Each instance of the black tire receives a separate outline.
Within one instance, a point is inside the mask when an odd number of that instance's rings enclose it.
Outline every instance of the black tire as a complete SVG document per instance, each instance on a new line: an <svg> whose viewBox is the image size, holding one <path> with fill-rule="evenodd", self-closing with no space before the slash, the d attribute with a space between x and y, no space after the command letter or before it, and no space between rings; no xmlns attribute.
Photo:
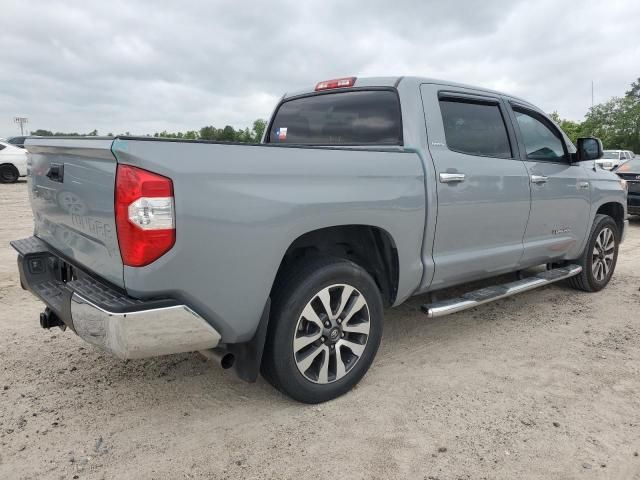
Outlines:
<svg viewBox="0 0 640 480"><path fill-rule="evenodd" d="M620 237L620 233L617 224L610 216L599 214L595 217L586 247L580 258L571 263L579 264L582 268L581 273L568 279L568 283L571 287L588 292L594 292L602 290L609 282L614 272L617 261ZM610 266L610 269L603 279L598 280L595 275L593 270L594 260L594 256L593 252L596 247L596 243L601 232L608 228L613 232L614 244L613 259Z"/></svg>
<svg viewBox="0 0 640 480"><path fill-rule="evenodd" d="M284 276L274 290L273 305L261 368L262 376L277 389L296 400L311 404L324 402L335 398L347 392L360 381L371 365L379 347L383 328L383 309L380 291L371 276L361 267L350 261L329 257L319 257L299 263ZM364 349L353 365L341 371L342 378L338 376L336 354L338 350L342 352L338 357L342 360L351 352L339 338L334 345L331 339L333 329L324 331L328 333L306 348L317 350L328 349L317 356L321 364L333 362L333 381L328 365L325 374L331 383L317 383L308 378L309 372L301 372L299 355L304 349L294 352L294 338L299 338L303 310L317 300L319 294L328 288L335 289L345 288L345 285L356 289L345 305L353 305L360 294L366 303L356 315L366 315L369 330L364 341ZM333 328L343 327L342 335L347 342L353 334L359 339L359 335L346 332L351 328L351 320L346 319L343 324ZM320 314L323 323L328 317ZM339 308L333 308L333 296L331 309L337 312ZM340 314L334 322L340 323ZM349 307L344 306L345 313ZM317 382L323 381L318 377ZM347 361L340 364L347 365Z"/></svg>
<svg viewBox="0 0 640 480"><path fill-rule="evenodd" d="M9 183L16 183L19 177L19 172L15 166L11 164L4 164L0 166L0 183L8 184Z"/></svg>

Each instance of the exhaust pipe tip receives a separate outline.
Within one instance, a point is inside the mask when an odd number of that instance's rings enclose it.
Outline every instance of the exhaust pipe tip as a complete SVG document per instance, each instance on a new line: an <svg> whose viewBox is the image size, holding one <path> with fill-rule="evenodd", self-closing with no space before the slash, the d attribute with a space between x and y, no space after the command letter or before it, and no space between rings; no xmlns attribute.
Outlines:
<svg viewBox="0 0 640 480"><path fill-rule="evenodd" d="M225 350L221 349L212 349L208 350L203 350L199 352L208 359L215 361L221 368L226 369L232 368L235 362L235 355Z"/></svg>
<svg viewBox="0 0 640 480"><path fill-rule="evenodd" d="M229 353L224 353L226 354L223 354L220 360L220 365L223 369L227 369L232 368L235 362L235 357L233 354Z"/></svg>

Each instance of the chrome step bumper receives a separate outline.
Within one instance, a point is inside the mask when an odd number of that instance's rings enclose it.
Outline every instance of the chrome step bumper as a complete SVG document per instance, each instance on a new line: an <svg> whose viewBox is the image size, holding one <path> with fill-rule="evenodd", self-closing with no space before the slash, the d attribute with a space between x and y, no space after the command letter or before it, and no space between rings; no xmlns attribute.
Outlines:
<svg viewBox="0 0 640 480"><path fill-rule="evenodd" d="M71 298L71 319L76 332L82 339L107 351L121 359L134 359L209 349L216 347L219 343L221 336L217 331L195 312L185 305L176 305L145 310L134 310L127 312L110 312L74 292Z"/></svg>
<svg viewBox="0 0 640 480"><path fill-rule="evenodd" d="M124 291L95 278L75 267L36 236L11 242L18 253L18 266L22 287L30 291L44 303L60 322L58 326L66 325L74 331L84 340L101 348L122 359L132 359L211 349L217 347L222 338L218 331L188 306L175 299L167 298L144 300L131 297Z"/></svg>
<svg viewBox="0 0 640 480"><path fill-rule="evenodd" d="M567 266L545 271L531 277L504 284L487 287L464 294L460 297L443 301L422 305L421 309L430 318L440 317L478 306L493 301L520 293L540 287L562 280L567 279L582 272L582 267L575 265L569 265Z"/></svg>

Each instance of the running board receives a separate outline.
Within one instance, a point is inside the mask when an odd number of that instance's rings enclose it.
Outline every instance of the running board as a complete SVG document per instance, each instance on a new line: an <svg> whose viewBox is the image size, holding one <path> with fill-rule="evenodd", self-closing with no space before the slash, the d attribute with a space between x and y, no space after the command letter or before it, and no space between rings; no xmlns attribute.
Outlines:
<svg viewBox="0 0 640 480"><path fill-rule="evenodd" d="M563 280L581 273L583 267L576 265L570 265L542 272L534 276L500 285L492 286L469 292L457 298L442 301L429 304L425 304L421 306L422 311L430 318L436 318L468 309L493 301L550 284L558 281Z"/></svg>

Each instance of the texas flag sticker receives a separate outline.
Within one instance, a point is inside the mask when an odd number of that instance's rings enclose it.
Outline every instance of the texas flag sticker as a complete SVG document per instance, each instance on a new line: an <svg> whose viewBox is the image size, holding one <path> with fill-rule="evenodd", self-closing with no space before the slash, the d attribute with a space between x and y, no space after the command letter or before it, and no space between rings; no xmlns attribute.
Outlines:
<svg viewBox="0 0 640 480"><path fill-rule="evenodd" d="M285 127L281 127L275 132L278 139L281 140L285 140L287 136L287 128Z"/></svg>

